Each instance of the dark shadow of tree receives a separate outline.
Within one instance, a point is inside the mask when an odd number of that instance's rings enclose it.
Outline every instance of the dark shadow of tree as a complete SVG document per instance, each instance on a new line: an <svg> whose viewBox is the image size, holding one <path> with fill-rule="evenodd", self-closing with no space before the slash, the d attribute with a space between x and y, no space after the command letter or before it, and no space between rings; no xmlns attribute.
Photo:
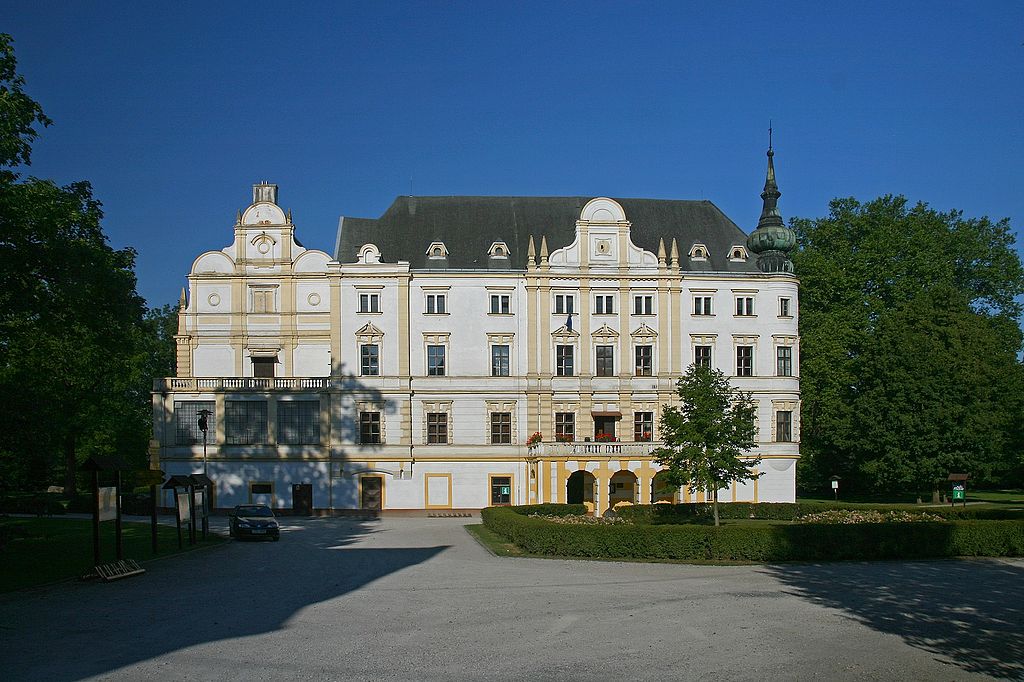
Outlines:
<svg viewBox="0 0 1024 682"><path fill-rule="evenodd" d="M923 562L846 563L772 566L764 570L790 588L790 593L826 607L837 609L870 628L899 636L909 645L935 654L935 659L970 672L981 673L999 678L1024 679L1024 565L1007 561L978 559Z"/></svg>
<svg viewBox="0 0 1024 682"><path fill-rule="evenodd" d="M281 542L232 542L228 546L149 565L146 576L109 584L72 584L24 591L0 597L0 638L5 653L0 657L0 680L58 680L92 678L187 647L272 632L287 628L290 618L309 617L306 609L337 598L388 575L427 561L446 550L447 546L396 548L351 548L360 537L376 532L378 521L330 518L315 518L298 521L284 519ZM125 603L148 606L126 610ZM90 655L67 655L87 651Z"/></svg>

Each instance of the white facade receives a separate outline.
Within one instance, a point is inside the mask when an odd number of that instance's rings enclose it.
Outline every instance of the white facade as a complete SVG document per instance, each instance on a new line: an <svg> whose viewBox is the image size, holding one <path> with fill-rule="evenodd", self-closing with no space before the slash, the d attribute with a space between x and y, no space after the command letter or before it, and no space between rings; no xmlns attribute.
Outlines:
<svg viewBox="0 0 1024 682"><path fill-rule="evenodd" d="M522 268L509 257L513 242L495 241L472 268L446 267L463 245L423 236L418 248L426 267L415 267L373 242L362 244L353 258L300 247L290 217L277 204L276 185L255 185L253 204L237 219L232 245L196 258L180 315L177 376L155 382L153 455L168 475L203 471L203 445L193 421L197 409L213 410L206 460L218 508L262 500L278 508L333 511L366 508L390 510L476 509L497 503L586 501L600 513L616 502L705 501L705 491L664 492L654 479L659 467L652 462L661 407L675 400L674 383L700 353L758 402L760 477L720 492L721 501L794 502L799 440L798 282L792 274L757 271L740 235L724 254L714 254L699 236L689 243L660 239L656 251L635 245L624 205L605 197L588 200L576 215L573 242L549 245L545 225L529 225L529 251ZM731 264L716 271L705 266L712 260ZM526 445L533 433L542 433L540 444Z"/></svg>

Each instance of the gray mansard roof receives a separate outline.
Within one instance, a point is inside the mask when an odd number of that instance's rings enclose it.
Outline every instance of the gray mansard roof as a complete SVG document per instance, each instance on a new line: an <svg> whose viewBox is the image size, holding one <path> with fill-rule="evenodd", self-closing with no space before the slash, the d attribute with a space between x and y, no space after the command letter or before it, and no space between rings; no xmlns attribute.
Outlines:
<svg viewBox="0 0 1024 682"><path fill-rule="evenodd" d="M496 240L505 242L510 252L510 268L526 270L529 237L533 234L539 258L541 235L546 236L549 252L568 245L575 240L575 224L583 207L592 197L549 197L399 196L381 217L376 219L343 217L340 222L335 258L342 263L356 263L358 250L370 242L379 248L382 262L408 261L413 269L430 267L426 253L431 242L442 241L448 249L447 267L451 269L489 269L488 249ZM630 223L633 244L657 254L659 238L664 238L667 254L671 248L671 239L676 237L683 271L758 272L754 256L744 262L731 262L728 257L731 245L745 244L747 235L710 201L645 199L615 199L623 208ZM708 261L691 261L687 256L692 244L702 242L710 252Z"/></svg>

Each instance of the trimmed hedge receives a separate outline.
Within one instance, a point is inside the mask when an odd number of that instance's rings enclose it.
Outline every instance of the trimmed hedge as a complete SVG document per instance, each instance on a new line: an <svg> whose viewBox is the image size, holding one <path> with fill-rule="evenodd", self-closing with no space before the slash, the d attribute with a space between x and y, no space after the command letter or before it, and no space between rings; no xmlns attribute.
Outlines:
<svg viewBox="0 0 1024 682"><path fill-rule="evenodd" d="M65 499L61 494L55 493L14 493L0 496L0 514L34 514L41 515L66 514Z"/></svg>
<svg viewBox="0 0 1024 682"><path fill-rule="evenodd" d="M1024 509L924 507L916 505L865 505L861 504L809 502L801 503L753 503L731 502L719 504L719 516L723 519L760 519L790 521L802 515L832 510L883 511L896 510L900 511L923 512L949 519L1014 520L1024 519ZM663 504L622 506L615 511L617 515L638 524L683 524L692 523L696 520L708 520L713 518L713 505L709 503L688 503L675 505Z"/></svg>
<svg viewBox="0 0 1024 682"><path fill-rule="evenodd" d="M868 524L801 524L749 525L716 527L700 525L568 525L522 515L513 508L488 508L481 511L485 526L530 553L560 556L631 559L755 561L904 559L962 556L1024 556L1024 521L965 521Z"/></svg>
<svg viewBox="0 0 1024 682"><path fill-rule="evenodd" d="M584 504L569 504L543 503L542 504L511 506L513 507L505 507L520 515L527 516L534 514L548 516L582 516L588 512Z"/></svg>

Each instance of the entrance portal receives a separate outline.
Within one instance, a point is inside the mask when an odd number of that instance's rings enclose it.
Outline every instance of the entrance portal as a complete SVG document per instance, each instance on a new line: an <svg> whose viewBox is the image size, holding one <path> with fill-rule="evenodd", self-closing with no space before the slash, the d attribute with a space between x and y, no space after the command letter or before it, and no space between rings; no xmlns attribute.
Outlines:
<svg viewBox="0 0 1024 682"><path fill-rule="evenodd" d="M313 506L312 499L312 484L293 484L292 489L293 513L297 515L309 516L312 515Z"/></svg>
<svg viewBox="0 0 1024 682"><path fill-rule="evenodd" d="M383 477L379 476L364 476L360 478L360 508L368 510L381 510L383 498Z"/></svg>
<svg viewBox="0 0 1024 682"><path fill-rule="evenodd" d="M571 473L566 484L566 501L570 504L583 504L588 505L589 510L593 512L596 488L596 478L589 472L582 470Z"/></svg>
<svg viewBox="0 0 1024 682"><path fill-rule="evenodd" d="M657 503L662 502L675 503L678 489L668 484L666 480L667 472L662 471L655 474L652 480L651 487L651 503Z"/></svg>
<svg viewBox="0 0 1024 682"><path fill-rule="evenodd" d="M635 474L627 470L621 470L612 476L610 480L609 499L609 507L614 508L616 504L624 503L633 504L638 502L639 489L638 488L638 480Z"/></svg>

